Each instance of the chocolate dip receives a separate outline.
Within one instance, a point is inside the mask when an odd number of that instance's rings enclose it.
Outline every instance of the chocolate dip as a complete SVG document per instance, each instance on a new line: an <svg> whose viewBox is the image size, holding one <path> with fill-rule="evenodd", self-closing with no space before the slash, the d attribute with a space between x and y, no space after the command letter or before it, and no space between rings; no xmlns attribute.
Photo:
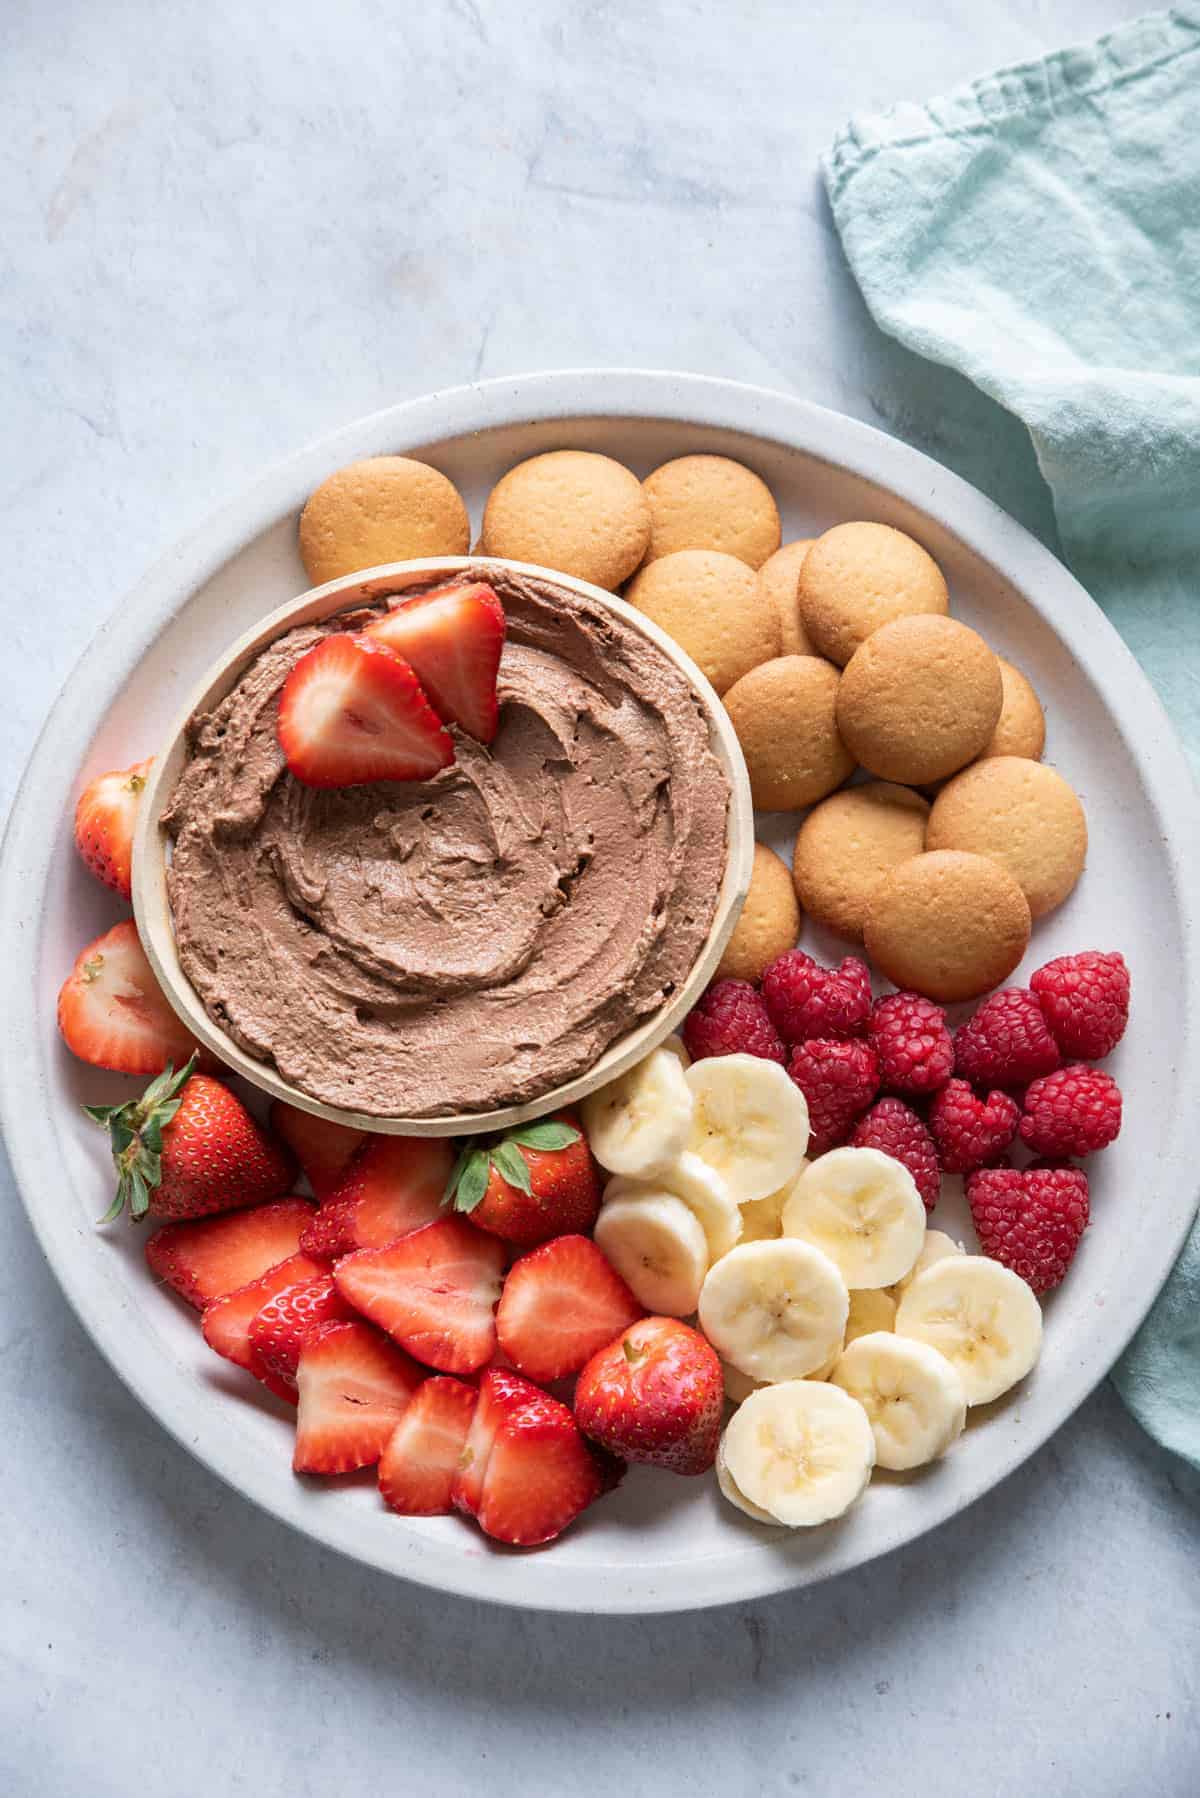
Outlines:
<svg viewBox="0 0 1200 1798"><path fill-rule="evenodd" d="M175 842L167 884L181 964L213 1020L247 1052L307 1094L331 1105L378 1116L433 1116L529 1101L591 1066L607 1046L660 1006L690 973L712 923L725 863L728 783L710 747L706 719L686 679L659 649L609 609L551 583L480 569L460 577L488 579L504 603L509 628L499 675L500 731L487 749L455 729L457 763L428 781L321 790L305 787L288 774L275 734L279 692L291 666L329 632L362 626L371 614L363 609L289 631L260 653L216 710L191 721L189 758L163 818Z"/></svg>

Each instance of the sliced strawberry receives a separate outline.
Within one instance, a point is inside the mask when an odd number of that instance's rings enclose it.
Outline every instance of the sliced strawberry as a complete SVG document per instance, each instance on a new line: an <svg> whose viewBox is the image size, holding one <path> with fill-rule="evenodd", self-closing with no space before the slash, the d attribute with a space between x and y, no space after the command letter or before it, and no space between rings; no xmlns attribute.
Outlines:
<svg viewBox="0 0 1200 1798"><path fill-rule="evenodd" d="M278 1293L287 1287L322 1276L326 1270L302 1254L294 1254L254 1280L214 1301L203 1310L201 1326L205 1340L215 1352L251 1373L278 1396L295 1403L295 1391L262 1364L251 1345L249 1337L250 1326L257 1313Z"/></svg>
<svg viewBox="0 0 1200 1798"><path fill-rule="evenodd" d="M277 1099L270 1107L269 1120L271 1129L286 1142L296 1157L318 1200L324 1200L336 1186L352 1156L365 1140L365 1133L326 1120Z"/></svg>
<svg viewBox="0 0 1200 1798"><path fill-rule="evenodd" d="M331 1321L352 1321L356 1315L336 1289L330 1274L321 1274L314 1278L287 1286L273 1296L252 1318L248 1331L249 1347L257 1369L264 1368L294 1391L301 1348L308 1335L319 1325Z"/></svg>
<svg viewBox="0 0 1200 1798"><path fill-rule="evenodd" d="M439 716L447 723L455 723L480 742L490 743L495 736L498 718L496 686L506 627L504 610L494 590L482 582L435 589L406 601L367 629L367 634L400 654L413 668Z"/></svg>
<svg viewBox="0 0 1200 1798"><path fill-rule="evenodd" d="M244 1210L163 1226L146 1241L145 1255L152 1272L198 1309L256 1279L298 1251L301 1233L315 1212L311 1202L295 1196Z"/></svg>
<svg viewBox="0 0 1200 1798"><path fill-rule="evenodd" d="M295 663L280 694L278 738L291 773L306 786L336 788L387 780L402 781L427 779L455 761L453 741L434 713L411 667L387 646L360 634L339 633L328 636Z"/></svg>
<svg viewBox="0 0 1200 1798"><path fill-rule="evenodd" d="M500 1294L505 1252L502 1243L453 1216L428 1225L386 1248L357 1251L336 1264L334 1276L339 1289L349 1302L425 1363L443 1372L467 1374L486 1364L496 1348L494 1309Z"/></svg>
<svg viewBox="0 0 1200 1798"><path fill-rule="evenodd" d="M100 775L85 788L76 806L74 829L76 846L89 871L104 884L128 899L131 893L132 840L141 798L153 758L149 758L127 769Z"/></svg>
<svg viewBox="0 0 1200 1798"><path fill-rule="evenodd" d="M120 1073L143 1075L158 1074L169 1062L180 1066L198 1049L195 1041L176 1016L159 987L142 948L132 919L120 923L82 949L58 997L58 1026L68 1048L83 1061Z"/></svg>
<svg viewBox="0 0 1200 1798"><path fill-rule="evenodd" d="M425 1376L408 1355L364 1322L329 1322L318 1327L303 1341L297 1370L298 1412L293 1467L297 1473L338 1474L376 1463Z"/></svg>
<svg viewBox="0 0 1200 1798"><path fill-rule="evenodd" d="M601 1473L567 1405L541 1392L505 1417L497 1431L486 1464L477 1521L487 1535L512 1545L531 1546L553 1539L602 1493Z"/></svg>
<svg viewBox="0 0 1200 1798"><path fill-rule="evenodd" d="M490 1366L480 1379L477 1399L466 1440L460 1455L451 1490L451 1502L455 1508L475 1517L483 1501L484 1483L490 1458L499 1430L507 1418L541 1395L540 1389L519 1375Z"/></svg>
<svg viewBox="0 0 1200 1798"><path fill-rule="evenodd" d="M565 1235L551 1240L517 1259L508 1273L496 1318L499 1347L521 1373L543 1385L578 1372L591 1356L646 1313L633 1294L594 1242L581 1235Z"/></svg>
<svg viewBox="0 0 1200 1798"><path fill-rule="evenodd" d="M451 1492L477 1400L477 1392L470 1386L446 1375L426 1379L390 1438L379 1463L380 1494L390 1508L405 1516L443 1515L451 1510Z"/></svg>
<svg viewBox="0 0 1200 1798"><path fill-rule="evenodd" d="M301 1246L308 1252L333 1261L357 1249L383 1247L442 1217L442 1199L456 1157L445 1139L371 1135L357 1151L306 1232Z"/></svg>

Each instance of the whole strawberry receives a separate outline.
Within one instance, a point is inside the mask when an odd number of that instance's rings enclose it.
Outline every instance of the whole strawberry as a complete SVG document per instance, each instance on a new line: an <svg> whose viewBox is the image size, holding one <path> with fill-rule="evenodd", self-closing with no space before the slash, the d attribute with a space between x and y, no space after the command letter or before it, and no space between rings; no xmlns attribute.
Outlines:
<svg viewBox="0 0 1200 1798"><path fill-rule="evenodd" d="M878 1064L873 1050L862 1041L808 1041L794 1047L788 1067L789 1076L804 1094L808 1105L810 1128L809 1153L815 1156L846 1142L852 1128L870 1104L879 1088Z"/></svg>
<svg viewBox="0 0 1200 1798"><path fill-rule="evenodd" d="M142 794L153 762L151 757L124 770L102 774L92 781L80 796L75 813L74 830L76 845L84 862L97 879L127 899L131 893L132 841Z"/></svg>
<svg viewBox="0 0 1200 1798"><path fill-rule="evenodd" d="M625 1460L659 1466L681 1474L700 1474L714 1465L724 1400L724 1387L720 1362L706 1338L676 1318L648 1317L633 1324L589 1360L578 1377L574 1402L575 1418L586 1435Z"/></svg>
<svg viewBox="0 0 1200 1798"><path fill-rule="evenodd" d="M278 1198L290 1190L297 1168L289 1152L262 1128L227 1086L207 1075L194 1073L194 1056L177 1073L169 1065L150 1085L141 1098L115 1107L84 1107L90 1117L109 1131L118 1180L116 1197L101 1222L113 1221L126 1207L135 1221L151 1211L158 1218L194 1218Z"/></svg>
<svg viewBox="0 0 1200 1798"><path fill-rule="evenodd" d="M1097 1060L1111 1052L1123 1035L1128 1021L1131 975L1121 954L1090 951L1054 959L1035 972L1029 983L1062 1054L1083 1060Z"/></svg>
<svg viewBox="0 0 1200 1798"><path fill-rule="evenodd" d="M746 1053L784 1063L785 1049L760 993L750 982L729 979L717 982L709 988L685 1021L682 1034L688 1051L693 1060L734 1053Z"/></svg>
<svg viewBox="0 0 1200 1798"><path fill-rule="evenodd" d="M878 1100L858 1123L851 1139L852 1146L873 1148L902 1162L911 1174L928 1212L934 1208L940 1195L941 1169L932 1136L921 1118L898 1097L885 1097Z"/></svg>
<svg viewBox="0 0 1200 1798"><path fill-rule="evenodd" d="M1003 988L983 1001L972 1017L959 1027L954 1037L955 1073L980 1087L1020 1088L1059 1067L1060 1051L1036 995L1023 988Z"/></svg>
<svg viewBox="0 0 1200 1798"><path fill-rule="evenodd" d="M881 1084L886 1090L917 1095L935 1092L949 1080L954 1064L954 1049L944 1010L932 1001L913 992L898 992L875 1002L867 1026L867 1037L877 1056Z"/></svg>
<svg viewBox="0 0 1200 1798"><path fill-rule="evenodd" d="M1050 1290L1061 1283L1089 1220L1089 1189L1086 1175L1080 1169L1036 1163L1025 1169L997 1168L980 1170L967 1177L966 1192L983 1253L1003 1263L1025 1280L1038 1295Z"/></svg>
<svg viewBox="0 0 1200 1798"><path fill-rule="evenodd" d="M870 974L865 964L856 957L845 957L836 969L824 968L801 950L790 950L779 957L763 972L762 996L774 1027L788 1045L815 1039L832 1040L862 1036L871 1005Z"/></svg>
<svg viewBox="0 0 1200 1798"><path fill-rule="evenodd" d="M562 1234L590 1234L600 1207L601 1187L597 1165L573 1115L564 1115L518 1127L491 1147L469 1144L459 1156L447 1183L447 1194L456 1209L485 1231L526 1249Z"/></svg>
<svg viewBox="0 0 1200 1798"><path fill-rule="evenodd" d="M1102 1149L1118 1136L1122 1119L1122 1096L1116 1082L1106 1073L1082 1063L1073 1063L1032 1083L1025 1096L1019 1136L1038 1155L1054 1159L1087 1155Z"/></svg>
<svg viewBox="0 0 1200 1798"><path fill-rule="evenodd" d="M1020 1108L1010 1096L998 1090L991 1091L985 1100L977 1096L966 1080L951 1079L933 1099L929 1114L929 1125L942 1167L948 1173L967 1173L999 1160L1015 1137L1020 1119Z"/></svg>

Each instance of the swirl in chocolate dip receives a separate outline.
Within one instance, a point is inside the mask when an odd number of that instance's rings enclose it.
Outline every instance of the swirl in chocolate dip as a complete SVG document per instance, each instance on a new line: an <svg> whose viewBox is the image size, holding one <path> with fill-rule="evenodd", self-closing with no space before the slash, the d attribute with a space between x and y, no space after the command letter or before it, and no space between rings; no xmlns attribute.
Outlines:
<svg viewBox="0 0 1200 1798"><path fill-rule="evenodd" d="M489 748L454 730L457 762L429 780L317 791L289 774L275 735L279 692L292 665L327 634L369 622L370 608L291 630L260 652L216 710L191 720L189 757L163 819L175 841L167 884L181 964L213 1020L247 1052L314 1099L371 1115L418 1118L530 1101L585 1069L687 978L711 926L725 864L728 782L710 747L706 718L686 678L651 641L604 606L546 581L480 568L461 575L490 581L506 609L508 632L499 674L500 726Z"/></svg>

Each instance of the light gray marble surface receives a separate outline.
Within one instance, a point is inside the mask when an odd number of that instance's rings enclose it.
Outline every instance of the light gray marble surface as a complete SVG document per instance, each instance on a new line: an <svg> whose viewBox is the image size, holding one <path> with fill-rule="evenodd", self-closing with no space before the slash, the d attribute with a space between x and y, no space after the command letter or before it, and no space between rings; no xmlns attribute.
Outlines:
<svg viewBox="0 0 1200 1798"><path fill-rule="evenodd" d="M1020 429L958 380L897 351L874 331L844 267L816 179L816 156L848 113L931 92L1134 16L1122 0L976 0L976 5L632 0L359 0L159 5L155 0L8 0L0 9L0 492L9 578L0 737L5 805L45 710L97 625L154 556L268 460L352 415L463 378L588 363L689 367L786 388L880 424L953 464L1053 542L1047 503ZM348 1792L861 1793L1183 1798L1198 1787L1198 1484L1142 1438L1106 1388L1020 1473L938 1535L824 1589L741 1608L643 1622L512 1614L386 1582L303 1541L227 1492L145 1416L90 1349L36 1249L5 1171L0 1220L0 1430L7 1449L0 1515L0 1787L6 1798L247 1793L269 1798Z"/></svg>

